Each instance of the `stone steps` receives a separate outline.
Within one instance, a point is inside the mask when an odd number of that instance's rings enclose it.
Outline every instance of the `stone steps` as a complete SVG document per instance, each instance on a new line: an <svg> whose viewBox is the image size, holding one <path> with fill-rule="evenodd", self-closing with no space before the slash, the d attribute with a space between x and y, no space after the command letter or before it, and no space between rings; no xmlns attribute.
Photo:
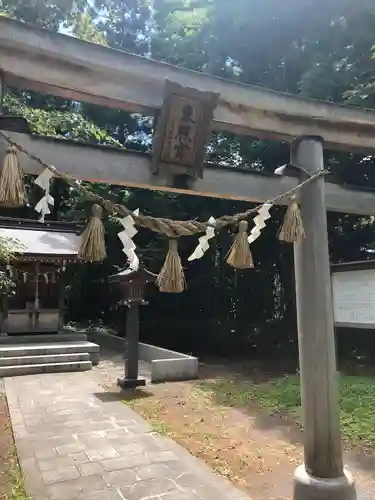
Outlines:
<svg viewBox="0 0 375 500"><path fill-rule="evenodd" d="M51 363L66 363L73 362L90 361L90 357L89 353L76 353L72 353L64 354L51 354L33 355L21 356L15 357L7 356L0 358L0 368L5 367L23 365L48 364Z"/></svg>
<svg viewBox="0 0 375 500"><path fill-rule="evenodd" d="M92 366L99 362L99 345L85 340L86 336L73 336L74 340L69 340L70 335L62 334L58 337L49 335L32 335L17 337L7 337L8 342L0 342L0 377L45 373L91 370ZM18 340L13 343L9 343L14 339ZM18 342L21 337L24 342Z"/></svg>
<svg viewBox="0 0 375 500"><path fill-rule="evenodd" d="M86 341L84 342L64 342L44 343L20 344L12 345L12 344L0 346L0 357L15 357L31 355L63 354L76 353L84 353L99 352L99 345Z"/></svg>
<svg viewBox="0 0 375 500"><path fill-rule="evenodd" d="M23 364L10 366L6 366L0 367L0 377L5 377L36 374L45 373L66 372L79 371L86 371L92 369L92 365L91 361L80 361L78 362L48 363L38 364L29 364L31 365Z"/></svg>
<svg viewBox="0 0 375 500"><path fill-rule="evenodd" d="M81 333L64 333L48 334L43 334L21 335L0 335L0 345L34 343L44 343L67 342L78 342L87 341L87 334Z"/></svg>

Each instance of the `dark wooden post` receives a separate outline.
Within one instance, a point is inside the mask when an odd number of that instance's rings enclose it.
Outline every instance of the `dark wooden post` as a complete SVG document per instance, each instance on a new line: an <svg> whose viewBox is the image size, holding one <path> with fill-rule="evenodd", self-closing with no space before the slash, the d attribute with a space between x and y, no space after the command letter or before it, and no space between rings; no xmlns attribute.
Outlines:
<svg viewBox="0 0 375 500"><path fill-rule="evenodd" d="M64 261L60 269L58 284L58 307L59 313L58 328L58 332L62 331L64 326L65 308L65 274L66 264Z"/></svg>
<svg viewBox="0 0 375 500"><path fill-rule="evenodd" d="M40 307L39 286L39 263L40 262L36 261L35 266L35 287L34 308L34 324L33 326L35 330L39 329Z"/></svg>
<svg viewBox="0 0 375 500"><path fill-rule="evenodd" d="M138 377L139 351L139 309L141 305L145 305L144 294L147 283L155 283L157 276L141 266L137 271L131 269L127 269L117 274L110 277L110 282L118 284L121 292L121 300L120 304L127 306L125 326L127 347L125 355L126 359L125 368L125 378L117 380L117 385L124 389L130 389L145 385L145 379Z"/></svg>
<svg viewBox="0 0 375 500"><path fill-rule="evenodd" d="M125 379L130 382L134 382L138 380L139 349L139 304L135 303L129 305L126 314L126 328L127 350L127 362L125 368ZM141 385L136 383L135 385Z"/></svg>
<svg viewBox="0 0 375 500"><path fill-rule="evenodd" d="M8 316L9 300L8 296L5 292L4 294L1 298L1 330L0 334L3 336L7 336L7 324Z"/></svg>
<svg viewBox="0 0 375 500"><path fill-rule="evenodd" d="M301 211L305 227L306 237L294 245L299 350L302 404L305 434L304 453L305 463L297 469L294 480L294 500L354 500L356 496L353 479L343 466L340 430L340 422L334 334L332 298L328 246L327 224L324 185L324 177L320 178L303 188L300 194ZM323 141L317 137L301 137L292 144L291 153L291 163L302 167L308 173L315 174L324 168L323 151Z"/></svg>

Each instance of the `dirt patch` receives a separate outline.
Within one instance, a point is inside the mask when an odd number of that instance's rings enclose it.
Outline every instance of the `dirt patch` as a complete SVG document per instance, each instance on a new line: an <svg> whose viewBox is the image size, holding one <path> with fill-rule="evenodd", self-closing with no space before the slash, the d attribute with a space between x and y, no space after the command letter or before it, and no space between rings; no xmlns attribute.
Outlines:
<svg viewBox="0 0 375 500"><path fill-rule="evenodd" d="M213 402L208 394L202 391L193 383L178 383L148 388L152 395L146 398L132 400L127 403L149 421L158 433L167 435L186 448L189 452L203 460L217 472L225 476L234 484L250 494L255 499L275 499L282 500L290 498L292 473L302 458L301 446L295 439L295 429L282 421L282 429L275 428L269 417L264 416L264 426L259 424L259 415L249 416L239 410L217 405ZM292 442L283 437L285 433L293 437Z"/></svg>
<svg viewBox="0 0 375 500"><path fill-rule="evenodd" d="M23 481L21 473L15 448L11 425L6 398L4 393L0 391L0 500L26 500L28 499L23 486ZM2 382L0 379L0 385Z"/></svg>
<svg viewBox="0 0 375 500"><path fill-rule="evenodd" d="M126 402L150 422L156 432L170 437L208 464L213 469L226 477L255 500L282 500L292 498L292 479L296 466L303 461L303 435L295 420L285 410L265 410L264 405L256 405L253 399L246 398L241 386L245 382L249 387L266 383L287 373L295 374L295 367L282 360L271 363L230 361L215 359L200 365L200 380L191 382L148 385L146 389L136 391L139 396ZM345 462L355 477L357 484L357 495L359 500L375 500L375 451L364 442L354 448L352 442L345 454ZM92 373L99 377L100 383L117 397L121 395L114 384L119 372L123 373L123 361L121 357L115 372L103 362ZM220 388L220 381L225 381L224 393ZM221 391L210 391L212 384ZM235 383L231 394L230 383Z"/></svg>
<svg viewBox="0 0 375 500"><path fill-rule="evenodd" d="M271 416L258 407L234 408L219 404L212 394L201 389L199 382L186 382L147 387L148 397L141 397L126 402L151 423L157 433L167 435L183 446L193 454L203 460L216 471L225 476L238 487L245 491L255 500L284 500L292 497L292 479L295 467L303 461L303 435L295 422L282 413ZM361 450L352 450L346 458L346 462L355 476L360 489L366 499L375 498L375 459L367 454L366 464L359 461Z"/></svg>

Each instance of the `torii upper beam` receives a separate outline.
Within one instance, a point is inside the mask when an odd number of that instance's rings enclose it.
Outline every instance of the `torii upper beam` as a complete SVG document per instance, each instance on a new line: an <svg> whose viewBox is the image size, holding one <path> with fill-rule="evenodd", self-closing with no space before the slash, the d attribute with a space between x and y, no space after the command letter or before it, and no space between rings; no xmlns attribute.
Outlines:
<svg viewBox="0 0 375 500"><path fill-rule="evenodd" d="M0 16L0 70L4 71L6 84L21 88L43 92L75 100L90 102L123 110L152 114L162 106L165 79L196 89L220 94L219 103L214 114L213 128L284 141L302 135L315 135L323 137L327 148L368 153L375 149L375 113L371 111L310 100L221 79L200 73L183 69L87 42L65 35L54 33L5 18Z"/></svg>

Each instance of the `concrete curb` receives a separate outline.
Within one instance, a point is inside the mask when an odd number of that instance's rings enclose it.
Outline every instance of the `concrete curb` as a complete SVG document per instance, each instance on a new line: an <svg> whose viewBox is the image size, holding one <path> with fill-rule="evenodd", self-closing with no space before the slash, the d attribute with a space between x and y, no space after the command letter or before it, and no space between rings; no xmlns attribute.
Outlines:
<svg viewBox="0 0 375 500"><path fill-rule="evenodd" d="M170 381L175 381L192 380L198 378L198 359L195 357L148 344L140 343L139 350L140 360L150 363L151 367L151 383L158 383ZM90 341L97 343L102 347L118 352L126 352L126 340L115 335L100 331L95 331L91 332L86 332Z"/></svg>

